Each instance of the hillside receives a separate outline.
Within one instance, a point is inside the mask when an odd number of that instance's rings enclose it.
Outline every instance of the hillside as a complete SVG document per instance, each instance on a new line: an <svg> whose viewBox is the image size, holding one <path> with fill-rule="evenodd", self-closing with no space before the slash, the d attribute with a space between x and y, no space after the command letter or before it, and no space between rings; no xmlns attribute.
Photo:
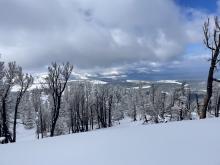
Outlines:
<svg viewBox="0 0 220 165"><path fill-rule="evenodd" d="M220 123L220 119L211 119L196 121L192 121L174 122L165 124L143 125L139 122L131 122L128 119L121 122L121 124L111 128L96 130L89 132L44 139L45 140L20 142L14 144L0 145L1 165L74 165L146 165L144 164L154 165L220 165L220 160L219 153L220 145L219 141L220 137L219 127Z"/></svg>

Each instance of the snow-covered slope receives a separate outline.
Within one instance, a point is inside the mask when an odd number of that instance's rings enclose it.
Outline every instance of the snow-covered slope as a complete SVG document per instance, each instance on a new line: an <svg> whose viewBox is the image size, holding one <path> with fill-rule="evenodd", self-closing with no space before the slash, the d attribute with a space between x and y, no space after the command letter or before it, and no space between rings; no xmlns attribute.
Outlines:
<svg viewBox="0 0 220 165"><path fill-rule="evenodd" d="M24 125L20 124L17 124L17 140L18 142L25 141L25 142L28 141L34 141L32 140L36 139L36 131L35 129L37 128L29 129L24 128ZM0 163L1 165L1 160Z"/></svg>
<svg viewBox="0 0 220 165"><path fill-rule="evenodd" d="M181 85L183 83L176 81L178 80L160 80L156 82L160 83L164 83L177 84Z"/></svg>
<svg viewBox="0 0 220 165"><path fill-rule="evenodd" d="M126 122L115 127L89 132L51 138L38 141L19 142L15 144L4 145L0 145L0 153L1 157L0 162L1 165L79 165L220 165L220 141L220 134L219 129L220 123L220 119L208 119L209 120L175 122L165 124L151 125L142 125L138 122L134 123Z"/></svg>

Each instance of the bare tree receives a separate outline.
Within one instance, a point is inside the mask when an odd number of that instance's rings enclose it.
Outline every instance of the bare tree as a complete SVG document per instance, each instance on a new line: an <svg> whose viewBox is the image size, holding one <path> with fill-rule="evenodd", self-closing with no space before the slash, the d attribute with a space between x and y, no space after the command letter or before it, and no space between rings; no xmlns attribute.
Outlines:
<svg viewBox="0 0 220 165"><path fill-rule="evenodd" d="M48 84L49 93L52 97L53 102L52 113L51 126L50 135L51 137L54 136L54 132L59 115L61 104L62 99L62 95L66 87L68 81L70 77L73 67L72 65L67 62L66 64L60 65L56 63L52 63L51 66L48 67L48 76L45 78L46 82L47 86Z"/></svg>
<svg viewBox="0 0 220 165"><path fill-rule="evenodd" d="M4 75L4 80L2 81L1 96L1 108L2 126L3 135L5 138L5 143L12 142L12 139L11 134L8 127L7 114L8 113L7 108L7 103L8 99L11 89L13 86L14 85L17 72L17 67L15 62L9 62L7 67L4 68L3 66L2 66L4 69L3 73Z"/></svg>
<svg viewBox="0 0 220 165"><path fill-rule="evenodd" d="M17 78L16 76L15 82L18 87L19 88L17 93L15 106L14 110L14 114L13 131L13 137L12 142L16 142L16 133L17 117L19 105L21 101L22 97L23 97L27 90L33 83L33 77L31 75L25 74L23 72L21 67L18 67L17 72Z"/></svg>
<svg viewBox="0 0 220 165"><path fill-rule="evenodd" d="M216 79L214 76L215 71L217 70L217 65L219 64L220 58L219 60L220 42L220 27L218 19L218 17L215 17L214 20L214 25L213 32L210 32L211 28L209 19L205 22L203 27L204 37L204 43L209 50L210 48L211 52L210 65L207 82L207 88L206 95L204 99L204 104L201 112L200 113L200 117L201 119L206 118L206 114L208 106L209 103L212 96L213 90L213 81L220 82L220 80Z"/></svg>

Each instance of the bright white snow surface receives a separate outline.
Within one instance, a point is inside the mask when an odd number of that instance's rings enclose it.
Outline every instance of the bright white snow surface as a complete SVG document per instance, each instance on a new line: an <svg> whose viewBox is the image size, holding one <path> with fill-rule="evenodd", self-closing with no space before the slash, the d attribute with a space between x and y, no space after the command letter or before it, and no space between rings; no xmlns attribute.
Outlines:
<svg viewBox="0 0 220 165"><path fill-rule="evenodd" d="M139 122L132 123L130 122L125 122L115 127L88 132L45 139L43 140L35 141L19 142L15 144L0 145L0 164L3 165L220 165L220 134L219 130L220 126L220 119L206 119L208 120L175 122L171 123L152 125L143 125Z"/></svg>
<svg viewBox="0 0 220 165"><path fill-rule="evenodd" d="M161 83L166 83L177 84L181 85L183 83L181 83L176 80L160 80L156 82Z"/></svg>

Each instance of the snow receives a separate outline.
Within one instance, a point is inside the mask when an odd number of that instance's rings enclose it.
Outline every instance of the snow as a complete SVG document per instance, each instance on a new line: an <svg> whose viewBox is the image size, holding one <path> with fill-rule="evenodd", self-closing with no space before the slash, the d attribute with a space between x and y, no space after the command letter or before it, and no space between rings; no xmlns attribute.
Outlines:
<svg viewBox="0 0 220 165"><path fill-rule="evenodd" d="M147 85L141 87L144 89L151 88L151 86Z"/></svg>
<svg viewBox="0 0 220 165"><path fill-rule="evenodd" d="M40 73L42 74L35 75L34 78L34 83L39 84L46 83L45 78L49 75L46 73Z"/></svg>
<svg viewBox="0 0 220 165"><path fill-rule="evenodd" d="M111 128L97 130L89 132L62 136L35 141L17 142L19 143L4 145L0 145L1 165L47 165L51 164L56 165L70 165L74 164L79 165L143 165L147 164L152 165L212 165L220 165L220 160L219 151L220 145L219 141L220 137L219 127L220 123L220 119L213 119L189 121L175 122L163 124L146 125L142 125L140 121L136 122L127 119L121 122L121 124Z"/></svg>
<svg viewBox="0 0 220 165"><path fill-rule="evenodd" d="M176 80L159 80L155 82L160 83L166 83L177 84L181 85L182 83ZM148 81L134 80L126 80L126 82L131 83L153 83L149 81Z"/></svg>
<svg viewBox="0 0 220 165"><path fill-rule="evenodd" d="M99 80L71 80L67 82L89 82L93 84L107 84L107 82Z"/></svg>
<svg viewBox="0 0 220 165"><path fill-rule="evenodd" d="M181 85L183 83L176 81L178 80L160 80L156 82L161 83L166 83L177 84Z"/></svg>
<svg viewBox="0 0 220 165"><path fill-rule="evenodd" d="M147 85L145 85L141 87L143 89L147 89L152 87L148 85ZM141 88L137 86L138 87L131 87L134 89L139 89ZM128 87L128 89L129 89L129 88Z"/></svg>
<svg viewBox="0 0 220 165"><path fill-rule="evenodd" d="M87 81L93 84L100 84L98 85L103 84L107 84L107 82L99 80L85 80L81 79L83 80L70 80L67 82L87 82ZM36 82L34 79L34 83L28 88L28 91L32 91L32 90L37 88L39 89L43 88L42 87L42 83L38 82L41 80L40 79L36 79ZM20 90L20 86L16 85L14 85L11 90L13 92L18 92ZM45 86L47 85L42 81L40 82L43 82L44 83L43 85Z"/></svg>
<svg viewBox="0 0 220 165"><path fill-rule="evenodd" d="M150 81L138 80L126 80L126 82L131 83L138 83L136 84L141 83L150 83Z"/></svg>
<svg viewBox="0 0 220 165"><path fill-rule="evenodd" d="M107 82L99 80L91 80L89 81L93 84L107 84Z"/></svg>
<svg viewBox="0 0 220 165"><path fill-rule="evenodd" d="M42 88L42 84L38 83L36 83L34 82L28 89L28 91L30 91L37 88L40 89ZM18 92L19 91L21 87L17 85L14 85L11 90L13 92Z"/></svg>
<svg viewBox="0 0 220 165"><path fill-rule="evenodd" d="M0 137L0 142L3 142L5 139L5 137Z"/></svg>
<svg viewBox="0 0 220 165"><path fill-rule="evenodd" d="M23 142L37 140L36 138L35 129L25 129L23 124L17 124L17 142ZM1 161L0 163L1 165ZM19 123L19 120L18 121Z"/></svg>
<svg viewBox="0 0 220 165"><path fill-rule="evenodd" d="M14 85L11 90L12 92L16 92L20 90L20 87L18 85Z"/></svg>
<svg viewBox="0 0 220 165"><path fill-rule="evenodd" d="M42 84L46 85L44 84L46 83L45 79L47 76L47 74L45 73L41 73L43 74L35 75L34 77L34 81L32 85L28 88L28 91L30 91L37 88L40 89L42 88ZM11 90L13 92L18 92L20 90L20 86L18 85L14 85Z"/></svg>

